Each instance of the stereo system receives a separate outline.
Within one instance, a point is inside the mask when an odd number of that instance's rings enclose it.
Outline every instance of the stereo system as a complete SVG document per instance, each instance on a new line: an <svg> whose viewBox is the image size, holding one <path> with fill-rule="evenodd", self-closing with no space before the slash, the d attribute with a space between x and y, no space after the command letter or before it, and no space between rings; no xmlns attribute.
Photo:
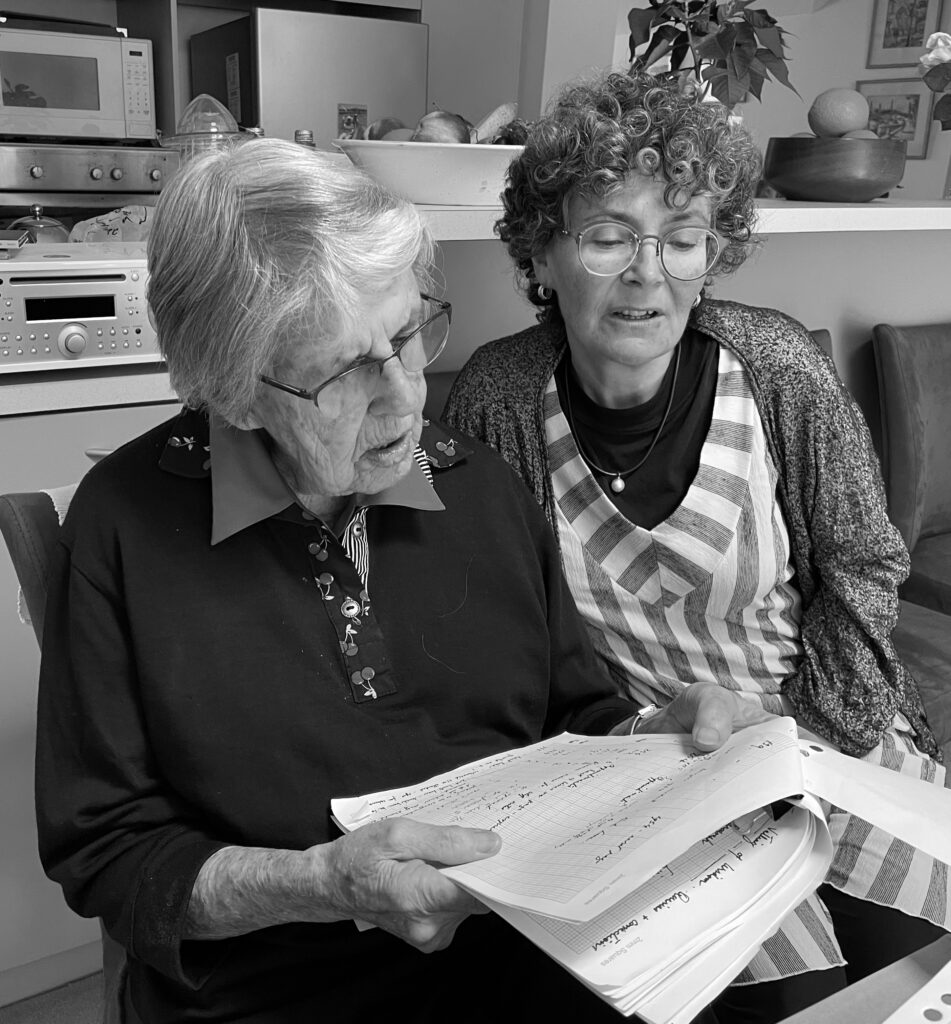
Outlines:
<svg viewBox="0 0 951 1024"><path fill-rule="evenodd" d="M146 298L147 268L144 243L92 243L28 244L0 263L0 372L55 371L109 365L162 362L155 332L150 322Z"/></svg>

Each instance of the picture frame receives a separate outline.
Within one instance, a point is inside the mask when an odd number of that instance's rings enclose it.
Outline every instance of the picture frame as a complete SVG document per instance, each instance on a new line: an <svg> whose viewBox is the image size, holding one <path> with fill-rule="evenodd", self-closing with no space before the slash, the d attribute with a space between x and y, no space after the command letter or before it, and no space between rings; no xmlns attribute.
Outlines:
<svg viewBox="0 0 951 1024"><path fill-rule="evenodd" d="M867 64L869 68L914 66L925 49L925 43L929 35L937 31L940 20L942 0L875 0Z"/></svg>
<svg viewBox="0 0 951 1024"><path fill-rule="evenodd" d="M921 78L867 80L856 82L856 89L868 100L870 109L869 127L878 137L903 139L907 144L906 153L907 159L922 159L926 157L931 128L931 115L934 95Z"/></svg>

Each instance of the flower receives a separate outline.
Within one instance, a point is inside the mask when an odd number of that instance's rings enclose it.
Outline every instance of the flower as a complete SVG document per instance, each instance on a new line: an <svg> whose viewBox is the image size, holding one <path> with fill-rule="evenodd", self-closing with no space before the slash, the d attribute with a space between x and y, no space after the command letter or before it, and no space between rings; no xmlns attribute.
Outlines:
<svg viewBox="0 0 951 1024"><path fill-rule="evenodd" d="M631 70L646 70L669 55L670 69L665 75L694 78L697 84L730 109L752 95L759 99L764 82L771 77L796 92L789 80L784 51L783 30L765 10L747 10L753 0L649 0L649 8L633 8L628 15ZM635 56L635 51L646 42L648 46L640 56Z"/></svg>
<svg viewBox="0 0 951 1024"><path fill-rule="evenodd" d="M934 107L932 117L940 122L943 130L951 129L951 33L937 32L929 36L926 42L927 52L919 58L919 69L928 87L936 94L941 94Z"/></svg>

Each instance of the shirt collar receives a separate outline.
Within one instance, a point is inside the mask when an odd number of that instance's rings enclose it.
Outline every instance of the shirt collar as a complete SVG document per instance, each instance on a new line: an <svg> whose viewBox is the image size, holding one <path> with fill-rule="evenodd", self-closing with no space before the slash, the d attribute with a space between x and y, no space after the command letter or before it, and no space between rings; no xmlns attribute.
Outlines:
<svg viewBox="0 0 951 1024"><path fill-rule="evenodd" d="M185 475L206 475L210 471L212 491L212 546L246 528L281 512L296 502L296 497L274 465L261 431L237 429L212 414L210 418L208 449L195 443L196 455L201 452L201 472L196 472L198 463L191 462L187 467L164 456L161 461L164 468ZM399 506L425 511L443 511L444 506L414 458L410 471L392 486L373 495L355 494L354 508L386 505ZM169 443L174 451L167 454L174 456L185 455L181 438L174 436ZM183 440L194 442L189 435ZM209 459L202 457L207 450Z"/></svg>

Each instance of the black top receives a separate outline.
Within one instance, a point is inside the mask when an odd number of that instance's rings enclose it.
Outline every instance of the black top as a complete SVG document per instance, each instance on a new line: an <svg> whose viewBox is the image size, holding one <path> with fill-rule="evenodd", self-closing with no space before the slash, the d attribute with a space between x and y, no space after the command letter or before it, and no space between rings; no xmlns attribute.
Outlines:
<svg viewBox="0 0 951 1024"><path fill-rule="evenodd" d="M75 493L52 568L40 684L36 779L40 848L44 864L78 914L102 917L110 933L130 951L129 996L146 1024L189 1021L291 1022L392 1020L486 1020L503 992L507 1007L517 992L526 1021L537 1004L556 1014L564 999L584 998L576 1019L614 1013L563 971L538 966L547 959L495 916L467 920L449 950L427 956L378 929L359 932L352 922L275 926L226 941L181 941L190 888L203 862L224 844L301 849L339 835L329 816L329 799L414 783L467 762L564 731L605 733L632 710L602 673L561 573L555 541L531 493L495 453L474 441L467 458L435 476L444 512L388 505L368 509L370 611L361 621L361 656L377 667L377 700L354 684L340 637L343 590L359 601L361 584L342 547L292 505L211 546L212 488L207 466L208 423L188 412L119 449L90 470ZM185 461L176 471L161 468L160 457L173 442ZM328 571L335 579L329 602L318 578Z"/></svg>
<svg viewBox="0 0 951 1024"><path fill-rule="evenodd" d="M646 463L624 479L625 489L617 495L609 487L614 476L592 470L593 476L621 513L633 524L650 530L666 519L682 502L698 470L702 447L709 430L717 382L718 344L693 328L688 328L681 340L680 366L677 374L676 391L667 421ZM641 405L622 409L601 407L584 392L571 365L569 349L554 373L562 411L570 406L572 431L582 453L604 471L623 473L644 457L661 422L668 402L676 358L672 358L658 393Z"/></svg>

